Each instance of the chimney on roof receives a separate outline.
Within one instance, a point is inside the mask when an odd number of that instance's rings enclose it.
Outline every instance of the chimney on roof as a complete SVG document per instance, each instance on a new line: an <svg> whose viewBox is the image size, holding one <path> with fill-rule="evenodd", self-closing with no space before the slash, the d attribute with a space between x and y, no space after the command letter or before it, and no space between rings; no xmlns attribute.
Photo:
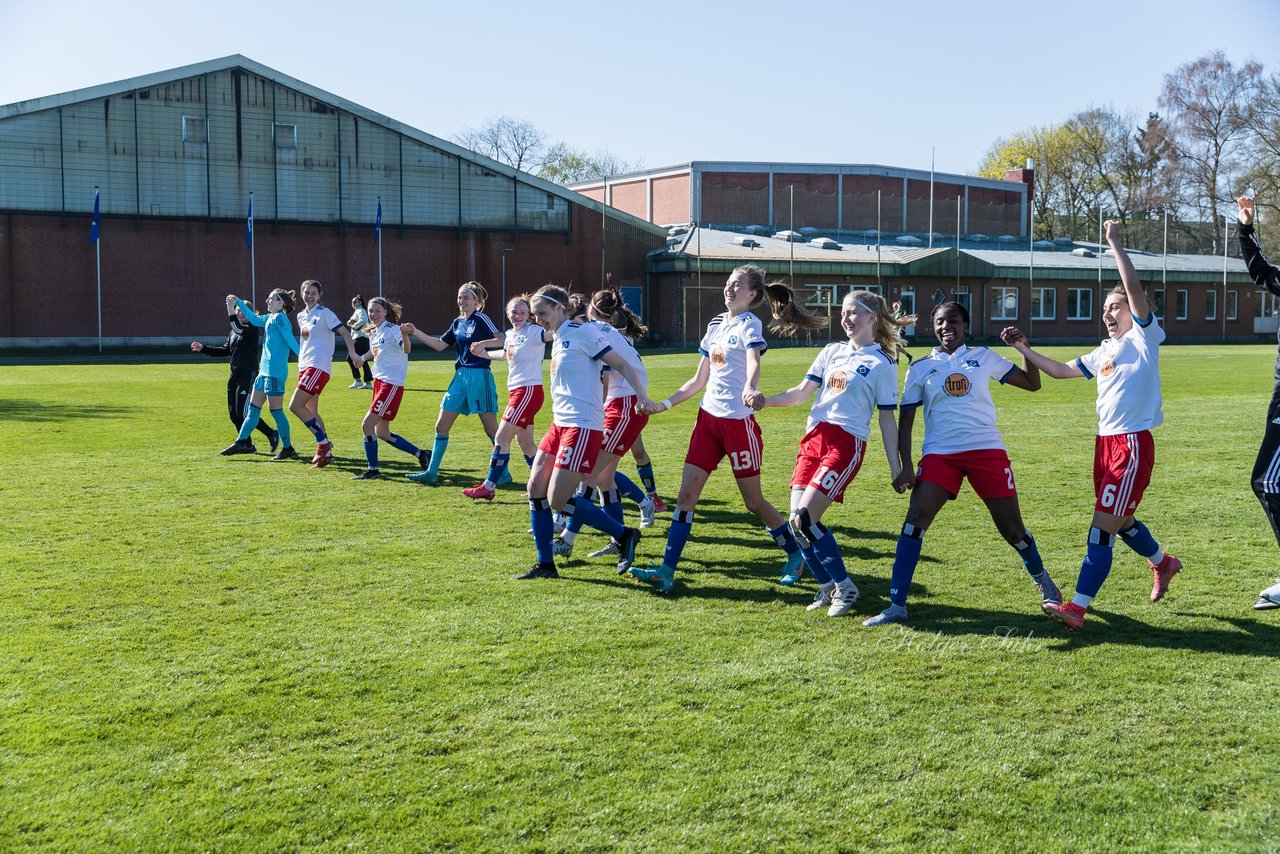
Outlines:
<svg viewBox="0 0 1280 854"><path fill-rule="evenodd" d="M1027 215L1022 224L1023 236L1029 235L1033 213L1033 203L1035 194L1034 163L1033 158L1028 158L1025 169L1011 169L1006 171L1004 181L1021 183L1027 185Z"/></svg>

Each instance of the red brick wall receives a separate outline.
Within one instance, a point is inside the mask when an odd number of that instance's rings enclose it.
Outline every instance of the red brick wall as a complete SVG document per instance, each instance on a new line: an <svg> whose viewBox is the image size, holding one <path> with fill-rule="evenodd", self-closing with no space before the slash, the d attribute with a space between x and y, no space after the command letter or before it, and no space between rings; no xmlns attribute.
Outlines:
<svg viewBox="0 0 1280 854"><path fill-rule="evenodd" d="M641 219L648 219L647 200L647 182L643 179L624 183L610 184L609 190L611 206Z"/></svg>
<svg viewBox="0 0 1280 854"><path fill-rule="evenodd" d="M690 175L687 173L677 175L652 179L653 215L652 220L659 224L672 224L689 222L693 217L690 207L691 203Z"/></svg>
<svg viewBox="0 0 1280 854"><path fill-rule="evenodd" d="M703 222L713 223L769 226L769 175L765 173L719 173L703 172L701 176L701 188L702 208L700 217ZM698 213L694 212L693 217L699 217Z"/></svg>
<svg viewBox="0 0 1280 854"><path fill-rule="evenodd" d="M797 174L774 173L774 229L787 229L793 224L792 201L794 197L794 228L811 227L821 229L833 229L837 227L837 176L833 174Z"/></svg>
<svg viewBox="0 0 1280 854"><path fill-rule="evenodd" d="M242 222L215 222L207 232L204 222L144 220L139 231L130 217L103 220L101 249L102 265L103 333L105 337L216 336L225 332L224 295L250 295L250 262ZM383 228L383 293L404 305L407 318L429 329L443 329L456 313L453 296L459 283L476 279L490 291L487 312L496 319L501 313L501 248L513 248L507 259L507 296L555 282L588 291L601 281L601 216L577 205L572 210L573 234L491 233L408 229L402 239L396 226ZM88 242L89 217L71 217L64 228L58 216L2 214L0 222L0 337L97 337L94 245ZM281 225L276 235L269 221L255 222L258 308L273 287L296 289L303 279L316 278L325 285L325 303L344 317L354 293L377 294L377 251L369 228L348 228L342 236L334 226ZM643 255L663 240L611 219L605 243L605 270L618 282L644 282Z"/></svg>
<svg viewBox="0 0 1280 854"><path fill-rule="evenodd" d="M595 188L591 189L578 190L579 194L585 196L598 202L604 203L604 192L603 188Z"/></svg>
<svg viewBox="0 0 1280 854"><path fill-rule="evenodd" d="M844 229L860 231L877 228L877 190L881 194L879 199L882 227L882 231L895 232L901 229L902 209L902 182L900 178L866 175L844 175L842 184L843 198L842 220Z"/></svg>

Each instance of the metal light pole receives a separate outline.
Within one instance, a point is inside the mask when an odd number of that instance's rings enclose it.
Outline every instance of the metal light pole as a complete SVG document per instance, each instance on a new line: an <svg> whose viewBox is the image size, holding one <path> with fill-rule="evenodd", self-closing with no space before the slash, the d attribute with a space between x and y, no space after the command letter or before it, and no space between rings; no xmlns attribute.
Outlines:
<svg viewBox="0 0 1280 854"><path fill-rule="evenodd" d="M512 248L500 248L501 264L501 282L502 304L502 312L505 313L507 301L506 292L506 267L507 255L514 251Z"/></svg>

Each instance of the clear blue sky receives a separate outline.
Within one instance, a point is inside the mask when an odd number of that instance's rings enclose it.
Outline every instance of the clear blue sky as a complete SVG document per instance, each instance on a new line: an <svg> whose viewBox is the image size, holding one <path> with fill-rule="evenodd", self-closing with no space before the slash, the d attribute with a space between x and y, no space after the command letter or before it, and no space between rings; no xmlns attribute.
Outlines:
<svg viewBox="0 0 1280 854"><path fill-rule="evenodd" d="M502 113L526 118L554 139L658 166L699 159L881 163L927 169L934 145L939 171L971 172L994 139L1031 126L1055 122L1092 105L1110 105L1143 116L1156 105L1163 74L1215 48L1237 63L1253 58L1280 72L1280 1L1244 0L1234 3L1095 0L1061 4L992 2L705 2L451 2L286 3L234 0L178 5L137 0L0 0L0 104L96 85L237 53L443 138Z"/></svg>

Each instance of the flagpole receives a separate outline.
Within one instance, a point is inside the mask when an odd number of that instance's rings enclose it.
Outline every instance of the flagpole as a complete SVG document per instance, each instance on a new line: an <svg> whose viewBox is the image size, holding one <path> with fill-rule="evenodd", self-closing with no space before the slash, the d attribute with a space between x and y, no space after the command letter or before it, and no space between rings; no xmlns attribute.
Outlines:
<svg viewBox="0 0 1280 854"><path fill-rule="evenodd" d="M382 254L381 231L382 210L381 205L381 197L377 196L377 209L375 227L375 240L378 246L378 273L379 297L383 297L383 275Z"/></svg>
<svg viewBox="0 0 1280 854"><path fill-rule="evenodd" d="M99 195L100 191L99 186L95 185L95 195L93 219L91 226L91 239L95 246L96 272L97 306L98 336L99 353L103 353L102 306L101 283L100 235Z"/></svg>
<svg viewBox="0 0 1280 854"><path fill-rule="evenodd" d="M930 193L929 206L929 225L928 248L932 248L933 231L934 181L936 147L931 147Z"/></svg>
<svg viewBox="0 0 1280 854"><path fill-rule="evenodd" d="M251 301L256 310L258 308L256 297L256 249L255 242L253 238L253 192L250 192L249 197L248 222L248 231L249 247L251 251Z"/></svg>

